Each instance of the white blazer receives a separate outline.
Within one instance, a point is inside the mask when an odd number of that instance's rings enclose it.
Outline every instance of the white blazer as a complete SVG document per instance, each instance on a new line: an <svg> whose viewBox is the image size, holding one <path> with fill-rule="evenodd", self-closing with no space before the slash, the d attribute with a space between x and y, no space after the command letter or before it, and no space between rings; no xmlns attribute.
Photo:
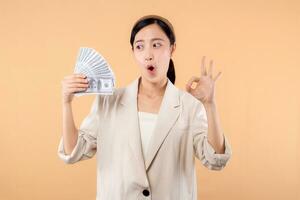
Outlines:
<svg viewBox="0 0 300 200"><path fill-rule="evenodd" d="M142 153L141 139L139 127L137 104L138 78L127 87L116 89L113 95L109 96L97 95L93 103L90 113L83 121L79 129L78 140L73 152L69 155L65 155L62 136L58 148L58 155L64 162L70 164L93 157L97 151L97 200L197 200L197 188L195 166L195 157L201 160L202 164L210 170L221 170L230 158L232 153L230 145L225 135L225 154L217 154L207 140L207 132L208 128L206 112L202 103L190 94L177 88L168 80L166 89L158 115L157 123L150 141L145 159Z"/></svg>

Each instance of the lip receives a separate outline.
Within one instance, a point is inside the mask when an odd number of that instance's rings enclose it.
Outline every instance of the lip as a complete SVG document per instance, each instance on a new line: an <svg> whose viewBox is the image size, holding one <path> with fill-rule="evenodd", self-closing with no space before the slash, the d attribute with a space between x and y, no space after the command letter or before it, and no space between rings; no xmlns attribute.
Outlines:
<svg viewBox="0 0 300 200"><path fill-rule="evenodd" d="M152 64L148 64L146 67L147 71L151 74L154 74L156 70L156 66Z"/></svg>
<svg viewBox="0 0 300 200"><path fill-rule="evenodd" d="M153 67L155 70L156 66L153 64L148 64L146 67L146 68L148 71L150 67Z"/></svg>
<svg viewBox="0 0 300 200"><path fill-rule="evenodd" d="M155 67L155 64L152 64L150 63L145 66L147 67L151 66Z"/></svg>

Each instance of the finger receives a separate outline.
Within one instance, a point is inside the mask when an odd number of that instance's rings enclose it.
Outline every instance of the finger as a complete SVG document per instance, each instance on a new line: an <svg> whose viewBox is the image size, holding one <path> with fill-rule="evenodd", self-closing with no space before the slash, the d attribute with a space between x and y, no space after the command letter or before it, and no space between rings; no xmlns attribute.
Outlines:
<svg viewBox="0 0 300 200"><path fill-rule="evenodd" d="M88 86L88 84L72 83L74 84L68 84L67 87L70 88L87 88Z"/></svg>
<svg viewBox="0 0 300 200"><path fill-rule="evenodd" d="M71 78L73 79L68 79L64 81L67 83L88 83L88 80L83 78Z"/></svg>
<svg viewBox="0 0 300 200"><path fill-rule="evenodd" d="M74 88L81 87L88 88L89 86L90 85L86 83L80 84L82 83L72 83L68 84L63 84L63 88L64 90L68 90L70 88Z"/></svg>
<svg viewBox="0 0 300 200"><path fill-rule="evenodd" d="M186 86L186 91L190 93L191 91L191 87L187 85Z"/></svg>
<svg viewBox="0 0 300 200"><path fill-rule="evenodd" d="M190 90L193 83L194 82L199 82L200 78L195 76L191 77L186 85L186 88L190 88L188 89Z"/></svg>
<svg viewBox="0 0 300 200"><path fill-rule="evenodd" d="M208 74L210 78L212 78L213 68L213 60L210 60L210 64Z"/></svg>
<svg viewBox="0 0 300 200"><path fill-rule="evenodd" d="M68 90L67 90L63 92L63 94L69 96L67 95L71 95L75 93L76 92L80 92L81 91L82 92L86 90L87 89L81 88L73 88Z"/></svg>
<svg viewBox="0 0 300 200"><path fill-rule="evenodd" d="M223 72L219 72L213 80L216 81L222 73Z"/></svg>
<svg viewBox="0 0 300 200"><path fill-rule="evenodd" d="M79 77L84 78L87 76L85 74L79 73L74 73L73 75L76 77L81 78Z"/></svg>
<svg viewBox="0 0 300 200"><path fill-rule="evenodd" d="M85 88L72 88L68 90L67 93L71 94L72 93L77 92L84 91L87 89Z"/></svg>
<svg viewBox="0 0 300 200"><path fill-rule="evenodd" d="M88 80L87 76L85 75L75 74L71 74L73 75L70 75L66 77L65 77L63 81L68 82L74 82L78 81L79 82L83 81Z"/></svg>
<svg viewBox="0 0 300 200"><path fill-rule="evenodd" d="M207 74L207 72L205 66L205 58L207 57L203 56L202 58L201 71L201 75L202 75L206 76Z"/></svg>
<svg viewBox="0 0 300 200"><path fill-rule="evenodd" d="M73 74L69 75L63 78L66 79L79 78L86 78L86 75L82 74Z"/></svg>

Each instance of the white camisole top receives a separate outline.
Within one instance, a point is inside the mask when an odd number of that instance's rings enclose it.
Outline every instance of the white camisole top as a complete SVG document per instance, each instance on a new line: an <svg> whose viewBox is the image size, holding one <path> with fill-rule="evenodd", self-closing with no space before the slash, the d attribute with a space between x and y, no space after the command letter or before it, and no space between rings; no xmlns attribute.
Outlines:
<svg viewBox="0 0 300 200"><path fill-rule="evenodd" d="M150 141L151 137L155 127L158 114L151 113L147 112L138 112L139 119L139 123L141 136L142 148L144 159L146 158L147 148L148 150L148 145Z"/></svg>

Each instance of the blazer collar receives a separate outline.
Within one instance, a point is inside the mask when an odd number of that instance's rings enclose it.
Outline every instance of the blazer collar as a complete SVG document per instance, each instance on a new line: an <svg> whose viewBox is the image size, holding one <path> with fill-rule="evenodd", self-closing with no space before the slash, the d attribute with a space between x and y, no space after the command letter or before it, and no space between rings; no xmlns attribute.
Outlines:
<svg viewBox="0 0 300 200"><path fill-rule="evenodd" d="M136 104L137 106L137 99L139 82L141 78L142 77L139 77L136 79L125 88L125 91L123 96L121 100L121 104L126 105L132 104ZM167 84L166 91L165 89L164 99L168 100L168 103L175 107L180 105L179 96L179 90L174 86L172 82L168 79Z"/></svg>
<svg viewBox="0 0 300 200"><path fill-rule="evenodd" d="M126 87L124 94L121 100L121 104L128 109L128 113L133 113L130 117L132 121L131 125L127 124L130 126L135 126L130 129L131 131L129 135L129 143L139 163L140 162L144 162L143 164L146 171L148 170L162 145L170 130L176 121L179 115L180 110L179 108L180 104L179 95L179 91L173 84L168 78L168 80L164 95L162 100L155 127L151 137L145 159L143 156L142 151L142 146L139 125L137 102L138 89L140 77L139 77Z"/></svg>

